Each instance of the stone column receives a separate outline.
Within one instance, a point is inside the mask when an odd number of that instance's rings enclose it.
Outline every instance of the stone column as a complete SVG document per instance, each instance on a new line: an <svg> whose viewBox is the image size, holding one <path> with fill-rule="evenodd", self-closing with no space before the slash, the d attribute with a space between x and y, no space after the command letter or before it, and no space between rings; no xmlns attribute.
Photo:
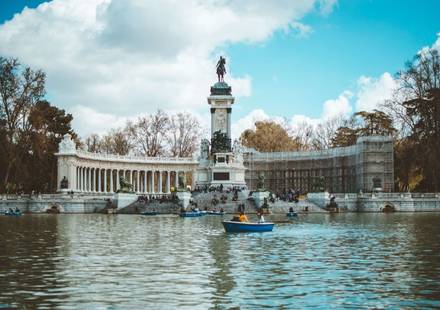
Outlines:
<svg viewBox="0 0 440 310"><path fill-rule="evenodd" d="M147 172L148 171L144 170L144 183L143 192L146 193L147 191Z"/></svg>
<svg viewBox="0 0 440 310"><path fill-rule="evenodd" d="M134 170L130 170L130 182L133 186L133 190L135 188L134 185Z"/></svg>
<svg viewBox="0 0 440 310"><path fill-rule="evenodd" d="M178 178L179 172L177 171L175 171L175 181L174 179L175 183L175 188L177 191L178 185Z"/></svg>
<svg viewBox="0 0 440 310"><path fill-rule="evenodd" d="M114 192L113 188L114 190L113 183L113 169L110 169L110 192L112 193Z"/></svg>
<svg viewBox="0 0 440 310"><path fill-rule="evenodd" d="M94 180L95 180L94 174L95 172L95 168L91 168L91 186L90 191L93 192L94 192L95 186Z"/></svg>
<svg viewBox="0 0 440 310"><path fill-rule="evenodd" d="M140 170L137 170L137 183L136 190L137 188L136 192L139 192L137 193L141 192L140 181Z"/></svg>
<svg viewBox="0 0 440 310"><path fill-rule="evenodd" d="M103 192L106 193L107 191L107 169L104 169L104 188Z"/></svg>
<svg viewBox="0 0 440 310"><path fill-rule="evenodd" d="M170 171L167 171L166 187L166 193L170 193Z"/></svg>
<svg viewBox="0 0 440 310"><path fill-rule="evenodd" d="M82 177L81 175L82 181L81 189L84 193L85 189L85 169L86 168L82 167L82 173L81 171Z"/></svg>
<svg viewBox="0 0 440 310"><path fill-rule="evenodd" d="M88 173L88 182L87 191L90 192L91 190L91 168L89 168L87 169Z"/></svg>
<svg viewBox="0 0 440 310"><path fill-rule="evenodd" d="M155 176L155 172L153 169L151 172L151 193L155 193L155 187L154 182Z"/></svg>
<svg viewBox="0 0 440 310"><path fill-rule="evenodd" d="M116 178L116 190L119 190L120 188L120 182L119 184L120 176L120 171L121 170L117 169Z"/></svg>
<svg viewBox="0 0 440 310"><path fill-rule="evenodd" d="M101 187L102 189L101 184L101 169L98 168L97 175L98 173L98 192L101 192Z"/></svg>
<svg viewBox="0 0 440 310"><path fill-rule="evenodd" d="M163 171L159 171L158 187L158 193L162 193L163 192L162 189L162 175Z"/></svg>

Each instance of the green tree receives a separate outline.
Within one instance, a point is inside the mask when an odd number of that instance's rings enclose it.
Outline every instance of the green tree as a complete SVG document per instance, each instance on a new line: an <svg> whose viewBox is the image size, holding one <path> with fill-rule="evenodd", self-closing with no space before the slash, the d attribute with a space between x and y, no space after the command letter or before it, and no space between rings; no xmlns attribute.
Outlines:
<svg viewBox="0 0 440 310"><path fill-rule="evenodd" d="M71 122L73 118L71 114L66 114L64 110L59 109L46 101L39 101L32 109L29 116L29 123L31 127L29 139L30 143L29 147L30 149L26 156L25 169L21 169L22 173L20 179L26 179L23 182L25 191L29 191L33 190L49 192L56 190L57 186L57 159L54 154L58 151L58 145L65 134L70 133L75 138L76 136L71 127Z"/></svg>
<svg viewBox="0 0 440 310"><path fill-rule="evenodd" d="M45 75L43 71L39 70L35 71L28 67L22 67L17 59L0 57L0 136L2 140L0 144L0 153L4 160L4 164L0 169L0 173L3 181L1 183L4 190L9 183L18 184L24 180L18 180L17 175L21 169L24 157L28 151L28 145L30 145L29 134L32 129L29 120L29 114L36 103L42 99L45 93Z"/></svg>
<svg viewBox="0 0 440 310"><path fill-rule="evenodd" d="M425 49L414 57L413 61L407 63L405 69L399 72L397 76L400 87L395 94L395 99L389 102L387 106L402 129L403 134L399 138L400 148L396 148L396 176L400 183L398 187L412 189L420 191L440 191L440 74L440 59L439 52L434 49Z"/></svg>
<svg viewBox="0 0 440 310"><path fill-rule="evenodd" d="M346 121L344 125L338 128L332 140L332 146L335 147L347 146L355 144L358 137L362 136L377 135L392 135L397 131L393 126L393 122L390 116L385 113L384 111L374 110L372 112L362 111L355 113L351 119Z"/></svg>

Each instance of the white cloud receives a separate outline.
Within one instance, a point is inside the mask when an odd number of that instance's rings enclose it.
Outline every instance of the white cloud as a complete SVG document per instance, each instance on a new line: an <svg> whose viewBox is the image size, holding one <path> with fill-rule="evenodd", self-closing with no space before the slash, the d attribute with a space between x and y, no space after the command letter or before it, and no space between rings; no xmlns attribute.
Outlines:
<svg viewBox="0 0 440 310"><path fill-rule="evenodd" d="M266 113L263 109L255 109L242 118L241 118L231 125L232 134L232 138L235 139L239 138L242 132L247 129L255 130L255 124L257 121L272 120L280 124L285 124L285 118L281 116L271 116Z"/></svg>
<svg viewBox="0 0 440 310"><path fill-rule="evenodd" d="M276 31L295 28L304 34L311 31L310 27L298 22L304 15L317 7L321 10L334 6L334 1L305 0L295 1L286 0L274 1L257 0L237 1L207 1L191 0L187 1L101 0L53 0L33 9L25 9L11 20L0 26L0 55L18 57L21 61L35 68L42 68L47 74L47 87L49 98L54 104L74 113L74 118L85 117L84 106L90 114L97 117L107 115L118 118L154 111L158 108L166 109L187 109L194 111L206 108L205 100L210 84L215 81L214 65L222 47L235 42L256 43L265 41ZM252 87L250 76L237 76L229 73L226 80L231 84L235 96L250 96ZM75 120L75 130L81 134L94 128L95 123L85 119Z"/></svg>
<svg viewBox="0 0 440 310"><path fill-rule="evenodd" d="M391 98L394 90L397 86L396 80L392 77L390 73L384 72L378 79L370 77L362 76L357 80L358 88L356 106L357 111L370 111L377 108L381 104L386 100Z"/></svg>
<svg viewBox="0 0 440 310"><path fill-rule="evenodd" d="M350 103L350 99L354 96L352 92L346 90L339 95L338 98L325 101L323 105L323 109L322 118L325 119L330 119L341 116L347 116L352 113L352 108Z"/></svg>

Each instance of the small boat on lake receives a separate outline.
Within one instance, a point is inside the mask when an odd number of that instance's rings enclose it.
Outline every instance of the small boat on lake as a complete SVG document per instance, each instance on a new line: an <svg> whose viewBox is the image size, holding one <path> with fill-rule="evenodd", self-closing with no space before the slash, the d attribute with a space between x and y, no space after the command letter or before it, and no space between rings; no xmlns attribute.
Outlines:
<svg viewBox="0 0 440 310"><path fill-rule="evenodd" d="M153 216L158 214L158 212L156 211L144 211L146 212L142 212L141 215L149 216Z"/></svg>
<svg viewBox="0 0 440 310"><path fill-rule="evenodd" d="M15 216L17 217L22 215L22 212L19 210L7 210L9 211L5 211L4 214L4 215L9 216Z"/></svg>
<svg viewBox="0 0 440 310"><path fill-rule="evenodd" d="M248 222L226 221L222 221L222 223L226 232L268 232L273 230L274 225L275 224L270 222L256 223Z"/></svg>
<svg viewBox="0 0 440 310"><path fill-rule="evenodd" d="M224 212L220 211L207 211L207 213L205 214L210 215L224 215Z"/></svg>
<svg viewBox="0 0 440 310"><path fill-rule="evenodd" d="M200 217L204 215L205 215L205 213L198 211L188 211L186 212L182 212L178 215L181 217Z"/></svg>
<svg viewBox="0 0 440 310"><path fill-rule="evenodd" d="M290 212L286 213L286 216L291 218L296 217L298 217L298 213L296 212Z"/></svg>

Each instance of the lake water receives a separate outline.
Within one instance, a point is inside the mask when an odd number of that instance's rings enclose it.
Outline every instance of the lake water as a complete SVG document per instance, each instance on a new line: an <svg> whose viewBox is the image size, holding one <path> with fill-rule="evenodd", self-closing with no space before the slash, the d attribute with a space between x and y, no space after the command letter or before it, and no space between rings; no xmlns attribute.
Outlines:
<svg viewBox="0 0 440 310"><path fill-rule="evenodd" d="M345 308L349 309L370 308L380 309L401 308L440 308L440 214L415 214L338 214L332 215L310 214L288 223L278 224L271 233L226 234L221 224L221 217L215 216L182 219L175 216L99 215L25 215L19 218L0 217L0 307L14 306L19 309L240 309Z"/></svg>

